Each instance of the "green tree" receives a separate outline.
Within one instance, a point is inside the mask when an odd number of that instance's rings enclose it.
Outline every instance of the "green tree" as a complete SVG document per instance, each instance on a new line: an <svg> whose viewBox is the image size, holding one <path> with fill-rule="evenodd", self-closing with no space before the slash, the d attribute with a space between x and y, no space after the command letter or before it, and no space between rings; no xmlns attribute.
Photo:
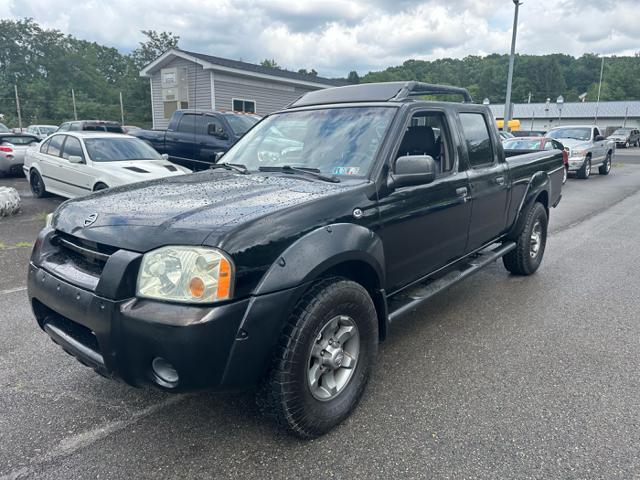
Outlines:
<svg viewBox="0 0 640 480"><path fill-rule="evenodd" d="M260 64L261 66L266 67L278 69L282 69L281 68L278 64L275 59L264 59Z"/></svg>
<svg viewBox="0 0 640 480"><path fill-rule="evenodd" d="M350 71L347 78L348 83L353 84L359 84L360 82L360 78L357 72L355 71Z"/></svg>
<svg viewBox="0 0 640 480"><path fill-rule="evenodd" d="M132 52L131 56L137 68L141 69L148 64L170 49L177 48L180 37L170 32L158 32L154 30L142 30L141 33L146 37L145 41L139 43L139 47Z"/></svg>

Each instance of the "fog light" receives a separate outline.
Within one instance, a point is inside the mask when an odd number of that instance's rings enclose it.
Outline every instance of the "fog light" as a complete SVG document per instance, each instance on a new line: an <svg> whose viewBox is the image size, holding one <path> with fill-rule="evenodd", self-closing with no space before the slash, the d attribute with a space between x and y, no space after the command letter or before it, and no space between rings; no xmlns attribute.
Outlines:
<svg viewBox="0 0 640 480"><path fill-rule="evenodd" d="M174 387L178 384L179 377L178 373L171 363L160 357L155 357L152 362L152 367L153 371L157 378L159 384L166 387Z"/></svg>

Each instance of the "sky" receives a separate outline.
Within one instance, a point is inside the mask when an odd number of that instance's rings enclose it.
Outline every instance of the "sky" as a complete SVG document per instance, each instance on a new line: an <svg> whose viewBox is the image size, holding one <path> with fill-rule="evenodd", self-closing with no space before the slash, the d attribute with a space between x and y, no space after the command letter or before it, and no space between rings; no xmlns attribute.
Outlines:
<svg viewBox="0 0 640 480"><path fill-rule="evenodd" d="M400 64L409 59L461 58L466 56L509 52L514 6L512 0L162 0L89 0L0 0L0 19L33 18L44 27L57 29L83 39L115 47L124 52L134 49L143 38L140 30L170 31L180 36L179 46L183 49L256 63L266 58L275 59L280 66L291 70L315 68L324 77L346 76L349 71L356 70L360 75ZM532 54L563 53L579 56L586 52L604 55L631 55L640 50L640 0L523 0L518 25L517 52Z"/></svg>

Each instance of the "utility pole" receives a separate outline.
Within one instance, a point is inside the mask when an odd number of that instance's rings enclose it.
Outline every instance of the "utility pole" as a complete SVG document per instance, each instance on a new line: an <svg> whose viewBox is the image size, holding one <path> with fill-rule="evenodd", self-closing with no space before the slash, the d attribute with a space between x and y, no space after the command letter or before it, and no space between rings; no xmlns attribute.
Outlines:
<svg viewBox="0 0 640 480"><path fill-rule="evenodd" d="M122 92L120 92L119 95L120 102L121 118L121 125L124 125L124 114L123 103L123 99Z"/></svg>
<svg viewBox="0 0 640 480"><path fill-rule="evenodd" d="M599 105L601 93L602 80L603 76L604 63L605 57L602 58L600 76L598 90L597 100L596 104L596 108L594 124L596 124L597 125L599 109Z"/></svg>
<svg viewBox="0 0 640 480"><path fill-rule="evenodd" d="M531 103L532 93L530 92L529 91L527 103L529 104Z"/></svg>
<svg viewBox="0 0 640 480"><path fill-rule="evenodd" d="M21 132L22 132L22 124L21 111L18 93L17 84L14 84L15 97L16 101L16 105L18 120L18 125Z"/></svg>
<svg viewBox="0 0 640 480"><path fill-rule="evenodd" d="M507 127L512 115L511 95L515 55L515 51L517 32L517 26L519 7L523 3L518 0L512 0L515 6L513 29L512 36L511 49L509 61L509 65L506 98L504 119L505 127L508 131Z"/></svg>
<svg viewBox="0 0 640 480"><path fill-rule="evenodd" d="M71 89L72 98L73 110L74 114L74 118L75 120L79 119L77 117L76 103L75 98L74 89Z"/></svg>

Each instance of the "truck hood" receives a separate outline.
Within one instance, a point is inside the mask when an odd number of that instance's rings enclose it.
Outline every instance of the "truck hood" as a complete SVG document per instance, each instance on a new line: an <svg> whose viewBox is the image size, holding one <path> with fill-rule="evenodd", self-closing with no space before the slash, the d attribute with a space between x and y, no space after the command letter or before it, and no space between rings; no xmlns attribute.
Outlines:
<svg viewBox="0 0 640 480"><path fill-rule="evenodd" d="M258 174L244 175L218 170L166 178L117 187L65 202L57 210L53 219L53 226L58 230L89 240L135 251L146 251L155 247L172 243L201 244L207 236L213 232L220 233L234 229L257 218L322 197L329 196L348 188L348 183L334 184L308 180L301 177L277 174L269 176Z"/></svg>

